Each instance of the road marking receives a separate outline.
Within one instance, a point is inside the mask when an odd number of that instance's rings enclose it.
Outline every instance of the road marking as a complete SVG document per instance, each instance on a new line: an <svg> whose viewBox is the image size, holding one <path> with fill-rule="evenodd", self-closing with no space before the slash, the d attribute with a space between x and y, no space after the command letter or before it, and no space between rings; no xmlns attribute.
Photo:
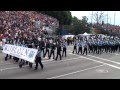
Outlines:
<svg viewBox="0 0 120 90"><path fill-rule="evenodd" d="M75 60L77 59L77 60L81 58L82 57L79 57L70 59L62 60L56 61L58 62L62 62ZM47 62L49 63L45 63L45 64L52 63L54 62Z"/></svg>
<svg viewBox="0 0 120 90"><path fill-rule="evenodd" d="M11 69L15 69L20 67L12 67L10 68L0 69L0 71L8 70Z"/></svg>
<svg viewBox="0 0 120 90"><path fill-rule="evenodd" d="M119 62L113 61L106 59L98 57L91 55L86 55L88 56L100 59L106 61L112 62L113 63L120 64Z"/></svg>
<svg viewBox="0 0 120 90"><path fill-rule="evenodd" d="M70 50L66 50L71 52L73 51Z"/></svg>
<svg viewBox="0 0 120 90"><path fill-rule="evenodd" d="M110 64L99 61L92 59L85 57L82 56L83 58L93 61L105 64L106 65L110 66L117 69L120 69L120 67Z"/></svg>
<svg viewBox="0 0 120 90"><path fill-rule="evenodd" d="M120 54L114 53L116 55L120 55Z"/></svg>
<svg viewBox="0 0 120 90"><path fill-rule="evenodd" d="M11 63L13 62L9 63L11 62L7 63L0 63L0 66L9 65L13 65L14 63L15 62ZM51 60L44 60L46 61L42 60L43 64L45 62L54 61L54 59L49 59ZM17 62L17 64L18 64L18 63Z"/></svg>
<svg viewBox="0 0 120 90"><path fill-rule="evenodd" d="M120 62L113 61L111 60L98 57L91 55L86 55L88 56L100 59L102 60L111 62L116 64L120 64ZM70 53L68 54L73 54L71 53ZM118 55L118 54L114 53L117 55ZM77 54L76 56L78 56ZM120 54L119 54L119 55L120 55Z"/></svg>
<svg viewBox="0 0 120 90"><path fill-rule="evenodd" d="M81 70L69 73L57 76L48 78L46 79L56 79L61 77L70 75L78 73L92 69L94 69L105 65L103 63L102 65L96 66L94 67Z"/></svg>
<svg viewBox="0 0 120 90"><path fill-rule="evenodd" d="M8 62L10 63L0 63L0 66L9 65L13 63Z"/></svg>
<svg viewBox="0 0 120 90"><path fill-rule="evenodd" d="M109 71L105 69L99 69L95 70L97 73L108 73Z"/></svg>
<svg viewBox="0 0 120 90"><path fill-rule="evenodd" d="M95 62L101 63L104 64L99 66L93 67L91 68L94 68L99 67L105 65L107 65L114 68L119 69L120 69L120 67L110 64L99 61L89 58L82 56L81 57ZM77 73L87 70L92 69L90 68L82 70L69 73L57 76L49 78L46 79L53 79L65 76ZM78 56L78 55L77 54L77 56Z"/></svg>
<svg viewBox="0 0 120 90"><path fill-rule="evenodd" d="M84 58L97 62L102 63L115 68L120 69L120 67L117 67L117 66L106 63L100 61L96 61L96 60L84 57ZM64 60L60 60L60 62L63 61L61 62L65 61L69 61L75 59L83 58L83 55L81 58L79 55L75 55L78 56L79 56L78 58L68 59ZM0 69L0 71L8 70L11 69L20 68L18 67L12 67L10 68ZM51 62L55 60L52 59L50 60L41 61L45 64L49 64L44 62ZM23 67L27 67L28 65L27 66L23 66ZM68 53L71 54L73 53ZM68 51L70 51L69 49ZM72 54L74 55L76 54ZM34 63L33 65L35 65Z"/></svg>
<svg viewBox="0 0 120 90"><path fill-rule="evenodd" d="M63 60L56 61L58 62L62 62L69 61L76 59L80 59L82 57L77 57L79 58L75 58ZM0 69L0 71L8 70L12 69L16 69L20 67L10 67L12 68L8 68ZM42 62L45 64L49 64L45 62L51 62L55 60L47 60ZM24 66L22 67L25 67L30 66L28 65ZM35 65L34 63L33 65Z"/></svg>
<svg viewBox="0 0 120 90"><path fill-rule="evenodd" d="M46 61L42 60L43 64L45 62L54 61L54 59L49 59L51 60L44 60Z"/></svg>
<svg viewBox="0 0 120 90"><path fill-rule="evenodd" d="M45 62L55 61L54 60L54 59L45 60L49 58L47 57L46 57L42 59L43 64ZM3 62L5 63L0 63L0 66L9 65L12 65L14 63L7 63ZM69 54L69 53L68 52L68 54ZM71 53L70 52L70 54L71 54ZM3 65L1 65L1 64L2 64Z"/></svg>
<svg viewBox="0 0 120 90"><path fill-rule="evenodd" d="M93 59L82 56L80 57L83 58L96 62L104 64L117 69L120 69L120 67L110 64L102 62L103 61L98 61ZM78 56L77 54L76 56Z"/></svg>
<svg viewBox="0 0 120 90"><path fill-rule="evenodd" d="M105 54L111 54L114 55L112 54L119 55L120 55L120 54L116 53L112 53L109 52Z"/></svg>

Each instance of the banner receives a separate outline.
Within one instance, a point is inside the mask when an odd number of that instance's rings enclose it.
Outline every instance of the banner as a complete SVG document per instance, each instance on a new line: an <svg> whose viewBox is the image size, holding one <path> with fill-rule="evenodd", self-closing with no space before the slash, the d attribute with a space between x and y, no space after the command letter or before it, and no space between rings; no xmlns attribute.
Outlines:
<svg viewBox="0 0 120 90"><path fill-rule="evenodd" d="M30 62L33 63L35 62L35 58L37 54L38 50L36 49L29 48L18 46L7 44L6 43L3 47L3 51L2 52L6 54L8 54L12 56L18 57L19 58Z"/></svg>

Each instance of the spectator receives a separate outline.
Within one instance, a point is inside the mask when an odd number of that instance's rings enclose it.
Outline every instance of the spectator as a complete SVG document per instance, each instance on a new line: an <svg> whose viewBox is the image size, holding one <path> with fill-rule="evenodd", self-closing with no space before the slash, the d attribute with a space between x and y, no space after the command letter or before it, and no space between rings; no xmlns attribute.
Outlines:
<svg viewBox="0 0 120 90"><path fill-rule="evenodd" d="M59 21L58 23L57 19L51 17L46 15L40 14L42 13L38 13L35 11L0 11L0 34L4 34L2 35L6 38L12 39L21 38L25 38L32 37L36 36L36 33L38 37L39 36L47 35L48 33L47 31L42 28L47 26L46 25L50 28L58 28L59 24ZM2 38L0 35L0 39ZM37 21L37 25L36 23Z"/></svg>

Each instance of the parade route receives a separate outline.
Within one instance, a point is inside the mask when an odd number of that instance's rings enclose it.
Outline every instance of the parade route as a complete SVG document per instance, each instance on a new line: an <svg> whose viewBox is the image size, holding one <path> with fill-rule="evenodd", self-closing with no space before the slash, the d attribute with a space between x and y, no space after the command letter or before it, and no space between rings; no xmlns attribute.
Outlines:
<svg viewBox="0 0 120 90"><path fill-rule="evenodd" d="M62 60L54 61L56 60L51 59L49 60L46 58L42 60L44 67L43 71L39 66L38 70L34 70L34 66L33 64L33 68L29 68L29 66L28 65L24 66L21 68L18 67L18 63L14 63L13 60L4 61L4 58L5 54L1 53L0 54L0 79L120 79L120 54L119 52L113 53L108 53L96 54L88 53L88 55L82 55L72 54L72 52L73 46L68 46L67 49L67 57L63 57Z"/></svg>

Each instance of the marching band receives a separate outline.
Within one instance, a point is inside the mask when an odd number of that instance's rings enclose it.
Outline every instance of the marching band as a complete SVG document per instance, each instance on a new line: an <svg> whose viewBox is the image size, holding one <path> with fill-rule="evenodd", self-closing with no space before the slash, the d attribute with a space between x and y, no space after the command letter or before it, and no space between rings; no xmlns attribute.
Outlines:
<svg viewBox="0 0 120 90"><path fill-rule="evenodd" d="M15 40L6 40L5 44L10 44L23 47L38 49L38 54L36 55L36 59L35 61L36 65L35 70L37 70L38 66L38 62L43 70L43 65L41 61L43 57L44 58L45 58L47 54L48 59L51 59L51 57L56 60L58 60L58 55L61 61L62 59L62 57L67 56L67 45L70 45L66 42L69 40L63 39L65 40L58 39L60 40L48 39L39 38L37 39L27 39L19 40L21 39ZM92 37L92 36L87 39L86 38L80 39L74 39L73 44L73 49L72 53L75 54L73 53L80 55L78 54L83 55L87 55L89 53L95 54L110 53L116 53L114 52L119 51L120 53L120 38L118 37L113 37L111 36L102 38L100 37ZM23 64L28 64L28 61L26 61L21 59L21 60L19 64L19 65L21 68ZM9 60L13 56L6 54L5 61L7 61L9 56ZM17 62L20 60L18 57L13 57L13 59L16 63ZM32 63L29 62L29 65L32 69Z"/></svg>

